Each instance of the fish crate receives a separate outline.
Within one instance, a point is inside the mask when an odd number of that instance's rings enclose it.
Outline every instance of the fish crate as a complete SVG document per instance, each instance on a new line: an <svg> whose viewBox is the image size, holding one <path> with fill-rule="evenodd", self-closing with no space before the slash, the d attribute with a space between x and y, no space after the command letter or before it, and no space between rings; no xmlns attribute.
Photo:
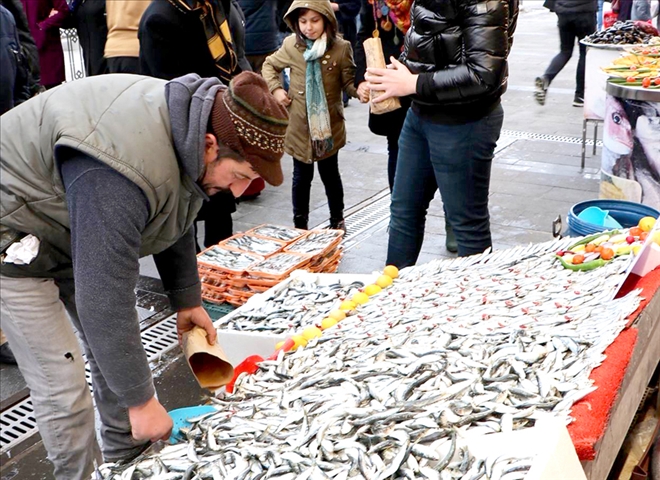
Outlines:
<svg viewBox="0 0 660 480"><path fill-rule="evenodd" d="M286 278L293 271L299 269L304 269L309 262L309 257L291 253L283 252L271 256L260 262L251 266L247 273L249 276L267 279L282 280ZM280 262L281 266L278 270L275 265Z"/></svg>
<svg viewBox="0 0 660 480"><path fill-rule="evenodd" d="M270 224L263 224L249 230L244 233L251 235L255 235L266 238L273 239L287 243L295 241L307 233L307 231L298 229L291 227L282 226Z"/></svg>
<svg viewBox="0 0 660 480"><path fill-rule="evenodd" d="M225 248L236 251L249 253L265 257L272 255L282 250L288 243L267 237L262 237L257 235L244 233L239 233L220 242L219 245Z"/></svg>
<svg viewBox="0 0 660 480"><path fill-rule="evenodd" d="M225 248L217 244L206 249L197 255L198 267L202 267L205 272L213 272L220 276L224 275L233 276L242 276L247 269L256 264L264 260L265 257L245 252L241 252ZM224 260L220 256L216 256L217 260L212 259L214 254L225 255L236 260L234 263Z"/></svg>
<svg viewBox="0 0 660 480"><path fill-rule="evenodd" d="M339 246L345 233L341 230L325 229L323 230L310 230L306 235L285 247L284 251L288 253L294 253L311 257L324 256Z"/></svg>

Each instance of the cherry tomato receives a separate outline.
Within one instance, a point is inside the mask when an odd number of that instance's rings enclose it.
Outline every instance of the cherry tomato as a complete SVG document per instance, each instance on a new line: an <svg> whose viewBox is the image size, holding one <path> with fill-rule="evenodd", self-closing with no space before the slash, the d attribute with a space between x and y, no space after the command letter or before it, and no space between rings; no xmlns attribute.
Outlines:
<svg viewBox="0 0 660 480"><path fill-rule="evenodd" d="M638 80L634 77L632 76L628 76L630 77L627 77L626 82L631 83L636 81Z"/></svg>
<svg viewBox="0 0 660 480"><path fill-rule="evenodd" d="M642 231L640 235L639 234L640 239L642 242L646 240L649 232Z"/></svg>
<svg viewBox="0 0 660 480"><path fill-rule="evenodd" d="M634 237L639 237L642 232L641 228L637 227L631 227L628 234Z"/></svg>
<svg viewBox="0 0 660 480"><path fill-rule="evenodd" d="M566 254L565 253L564 251L560 251L556 252L556 255L560 257L562 257Z"/></svg>
<svg viewBox="0 0 660 480"><path fill-rule="evenodd" d="M647 77L642 80L642 87L646 88L650 87L651 83L651 78L649 77Z"/></svg>
<svg viewBox="0 0 660 480"><path fill-rule="evenodd" d="M646 49L645 48L642 52L643 55L647 55L652 52L649 51L651 50Z"/></svg>
<svg viewBox="0 0 660 480"><path fill-rule="evenodd" d="M635 65L631 65L629 69L632 71L636 71L637 70L637 66Z"/></svg>
<svg viewBox="0 0 660 480"><path fill-rule="evenodd" d="M632 244L635 240L635 239L632 235L628 235L626 238L626 242L629 244Z"/></svg>
<svg viewBox="0 0 660 480"><path fill-rule="evenodd" d="M611 260L614 256L614 251L610 248L603 248L600 254L601 258L604 260Z"/></svg>
<svg viewBox="0 0 660 480"><path fill-rule="evenodd" d="M572 260L572 263L576 265L578 264L582 264L584 261L584 256L580 254L576 255L575 255Z"/></svg>
<svg viewBox="0 0 660 480"><path fill-rule="evenodd" d="M597 253L601 253L603 249L602 245L600 245L596 247L594 251Z"/></svg>
<svg viewBox="0 0 660 480"><path fill-rule="evenodd" d="M585 247L585 252L590 253L595 251L596 247L596 245L592 243L588 243Z"/></svg>
<svg viewBox="0 0 660 480"><path fill-rule="evenodd" d="M659 77L654 80L654 84L660 86L660 77Z"/></svg>

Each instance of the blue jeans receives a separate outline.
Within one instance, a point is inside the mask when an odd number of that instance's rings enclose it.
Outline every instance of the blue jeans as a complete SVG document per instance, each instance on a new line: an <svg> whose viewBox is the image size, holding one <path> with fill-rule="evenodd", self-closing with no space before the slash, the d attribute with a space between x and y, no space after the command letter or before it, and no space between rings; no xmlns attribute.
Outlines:
<svg viewBox="0 0 660 480"><path fill-rule="evenodd" d="M604 7L603 9L604 0L598 0L597 21L597 31L599 31L603 29L603 23Z"/></svg>
<svg viewBox="0 0 660 480"><path fill-rule="evenodd" d="M435 124L420 118L413 110L409 110L399 140L399 153L392 197L387 263L401 268L415 264L423 242L427 209L438 187L442 197L447 221L455 232L459 255L463 256L480 253L492 245L488 209L488 198L491 168L494 151L503 123L503 110L501 105L479 121L461 125L451 125Z"/></svg>

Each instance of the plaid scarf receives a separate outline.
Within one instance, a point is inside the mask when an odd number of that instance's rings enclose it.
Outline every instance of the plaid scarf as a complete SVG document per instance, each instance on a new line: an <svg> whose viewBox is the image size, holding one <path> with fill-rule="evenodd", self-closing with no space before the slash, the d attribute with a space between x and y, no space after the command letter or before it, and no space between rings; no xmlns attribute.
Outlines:
<svg viewBox="0 0 660 480"><path fill-rule="evenodd" d="M333 147L333 141L330 116L323 83L321 65L318 61L326 51L327 45L327 37L325 33L315 41L306 40L306 49L303 56L307 63L306 70L306 107L310 134L314 158L319 159L324 157Z"/></svg>
<svg viewBox="0 0 660 480"><path fill-rule="evenodd" d="M181 10L188 12L194 12L198 13L204 28L205 33L209 50L215 62L218 72L218 76L223 82L228 84L232 77L237 73L238 65L238 60L234 48L228 18L219 0L169 0L173 5Z"/></svg>

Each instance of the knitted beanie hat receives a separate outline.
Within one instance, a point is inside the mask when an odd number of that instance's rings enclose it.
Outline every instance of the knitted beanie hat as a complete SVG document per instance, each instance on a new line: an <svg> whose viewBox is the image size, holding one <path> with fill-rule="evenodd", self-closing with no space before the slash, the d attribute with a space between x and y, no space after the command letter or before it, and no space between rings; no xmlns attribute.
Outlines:
<svg viewBox="0 0 660 480"><path fill-rule="evenodd" d="M211 127L219 142L231 149L249 162L257 173L269 184L277 186L283 182L283 175L280 161L284 152L284 142L288 121L288 112L270 93L266 82L262 77L252 72L243 72L232 79L227 89L223 89L218 92L211 113Z"/></svg>

